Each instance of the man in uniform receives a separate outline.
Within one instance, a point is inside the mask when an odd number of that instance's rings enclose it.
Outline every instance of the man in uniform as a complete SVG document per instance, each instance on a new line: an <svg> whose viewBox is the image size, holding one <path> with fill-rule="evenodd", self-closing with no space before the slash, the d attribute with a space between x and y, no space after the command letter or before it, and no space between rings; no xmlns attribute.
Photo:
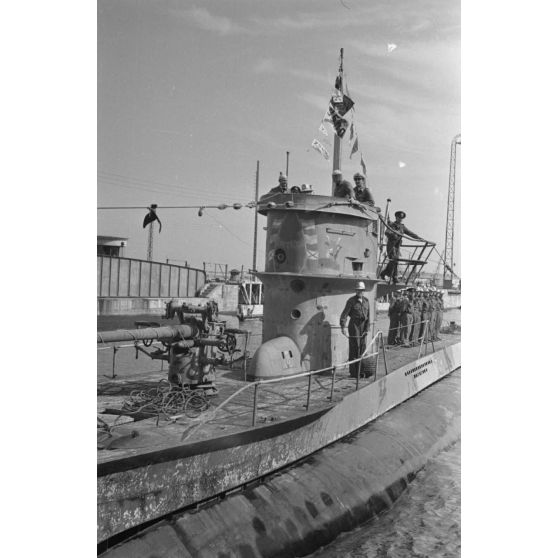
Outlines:
<svg viewBox="0 0 558 558"><path fill-rule="evenodd" d="M395 222L389 221L388 224L389 228L386 228L387 246L387 254L389 261L387 265L379 275L384 281L386 276L396 284L397 278L397 266L400 255L400 250L403 238L403 235L419 240L424 240L406 227L402 222L406 217L406 213L398 210L395 214Z"/></svg>
<svg viewBox="0 0 558 558"><path fill-rule="evenodd" d="M348 327L349 341L349 360L355 359L361 356L364 352L366 348L366 338L370 323L370 304L368 300L364 295L365 286L363 281L359 281L356 286L356 294L348 299L340 318L340 324L342 333L346 336L346 329L345 329L347 318L350 318ZM357 362L350 365L350 376L357 378L362 362Z"/></svg>
<svg viewBox="0 0 558 558"><path fill-rule="evenodd" d="M410 330L412 323L412 317L411 304L408 295L406 291L404 291L401 300L399 317L400 315L400 336L401 344L406 347L410 347L409 340L409 336Z"/></svg>
<svg viewBox="0 0 558 558"><path fill-rule="evenodd" d="M367 203L373 206L375 205L375 203L369 188L366 186L365 177L361 174L357 172L354 176L355 187L354 188L354 196L356 200L362 203Z"/></svg>
<svg viewBox="0 0 558 558"><path fill-rule="evenodd" d="M421 293L417 291L415 294L413 301L413 306L412 310L413 314L413 325L410 342L412 346L416 345L418 342L419 334L420 330L422 299Z"/></svg>
<svg viewBox="0 0 558 558"><path fill-rule="evenodd" d="M388 315L390 319L387 344L390 345L395 345L397 340L398 335L399 315L398 311L399 301L399 291L391 292L391 298L388 311Z"/></svg>
<svg viewBox="0 0 558 558"><path fill-rule="evenodd" d="M441 340L440 335L440 331L443 319L444 307L443 296L443 292L439 291L437 294L437 317L435 327L435 340L439 341Z"/></svg>
<svg viewBox="0 0 558 558"><path fill-rule="evenodd" d="M415 290L412 286L407 289L407 296L409 299L409 344L412 348L413 344L413 333L415 329L415 296L416 298Z"/></svg>
<svg viewBox="0 0 558 558"><path fill-rule="evenodd" d="M421 322L419 332L419 337L418 342L427 341L424 339L426 331L426 321L428 318L427 292L422 292L421 296L420 311L420 316Z"/></svg>
<svg viewBox="0 0 558 558"><path fill-rule="evenodd" d="M334 170L332 174L333 184L334 185L333 192L333 197L354 198L354 194L353 189L351 185L347 180L343 180L342 176L342 172L339 170Z"/></svg>
<svg viewBox="0 0 558 558"><path fill-rule="evenodd" d="M432 291L429 291L427 297L426 321L428 319L428 335L425 341L430 342L433 338L433 322L434 310L433 295Z"/></svg>

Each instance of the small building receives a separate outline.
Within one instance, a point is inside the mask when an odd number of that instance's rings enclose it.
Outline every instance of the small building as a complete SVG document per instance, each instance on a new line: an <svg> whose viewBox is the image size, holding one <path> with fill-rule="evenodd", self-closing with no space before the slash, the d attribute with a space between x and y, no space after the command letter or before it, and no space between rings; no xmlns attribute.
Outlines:
<svg viewBox="0 0 558 558"><path fill-rule="evenodd" d="M126 247L128 238L117 237L111 236L107 236L97 235L97 255L100 256L124 257L124 248Z"/></svg>

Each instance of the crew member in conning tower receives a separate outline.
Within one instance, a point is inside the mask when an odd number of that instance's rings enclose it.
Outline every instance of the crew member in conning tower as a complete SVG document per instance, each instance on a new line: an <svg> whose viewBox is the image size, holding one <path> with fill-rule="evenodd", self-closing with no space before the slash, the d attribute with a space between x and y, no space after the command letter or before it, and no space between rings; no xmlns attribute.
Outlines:
<svg viewBox="0 0 558 558"><path fill-rule="evenodd" d="M363 281L359 281L356 286L356 294L348 300L340 318L340 324L343 335L346 335L345 327L348 316L350 319L348 327L349 339L349 360L355 359L361 356L364 352L366 348L366 338L370 323L370 304L368 300L364 295L365 286ZM356 378L361 368L361 363L357 362L350 364L350 376Z"/></svg>
<svg viewBox="0 0 558 558"><path fill-rule="evenodd" d="M425 240L407 228L402 222L406 217L406 213L398 210L395 214L395 222L388 221L388 228L386 228L387 246L387 254L389 261L385 268L380 272L380 276L384 281L386 276L396 284L397 279L397 269L398 261L401 255L400 250L403 238L403 235L419 240Z"/></svg>

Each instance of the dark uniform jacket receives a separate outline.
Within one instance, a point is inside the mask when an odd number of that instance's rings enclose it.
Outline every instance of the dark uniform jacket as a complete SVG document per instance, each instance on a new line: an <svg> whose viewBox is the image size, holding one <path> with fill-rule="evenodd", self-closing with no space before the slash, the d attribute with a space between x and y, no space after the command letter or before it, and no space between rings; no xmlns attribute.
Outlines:
<svg viewBox="0 0 558 558"><path fill-rule="evenodd" d="M336 184L334 190L334 194L333 192L334 197L342 197L344 198L348 196L353 198L354 196L353 188L349 182L343 179L339 184Z"/></svg>
<svg viewBox="0 0 558 558"><path fill-rule="evenodd" d="M390 259L397 258L400 256L400 248L403 239L402 235L404 234L412 238L419 239L421 238L409 229L402 223L388 221L388 226L396 232L386 228L387 246L387 254Z"/></svg>
<svg viewBox="0 0 558 558"><path fill-rule="evenodd" d="M399 312L400 314L407 313L411 313L411 304L409 300L404 298L402 298L401 300L400 298Z"/></svg>
<svg viewBox="0 0 558 558"><path fill-rule="evenodd" d="M365 187L360 188L355 186L354 191L354 195L357 200L362 203L366 202L374 205L375 202L369 189Z"/></svg>
<svg viewBox="0 0 558 558"><path fill-rule="evenodd" d="M284 189L279 185L274 187L267 193L260 197L263 199L269 197L278 193L288 193L288 187L284 188Z"/></svg>
<svg viewBox="0 0 558 558"><path fill-rule="evenodd" d="M348 316L352 322L362 323L364 331L368 329L370 318L370 305L368 300L365 296L360 301L356 295L354 295L348 300L340 318L340 325L344 329Z"/></svg>

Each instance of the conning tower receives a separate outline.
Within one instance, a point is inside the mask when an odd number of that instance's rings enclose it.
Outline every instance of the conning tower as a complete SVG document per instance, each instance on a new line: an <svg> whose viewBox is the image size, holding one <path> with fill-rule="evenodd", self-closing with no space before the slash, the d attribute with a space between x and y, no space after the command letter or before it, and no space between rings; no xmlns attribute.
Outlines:
<svg viewBox="0 0 558 558"><path fill-rule="evenodd" d="M354 294L357 280L364 281L366 288L365 294L371 302L371 324L375 318L375 299L378 244L378 215L371 206L328 196L294 193L279 193L259 201L258 212L267 217L265 271L257 273L264 285L265 298L263 324L263 342L253 357L248 374L249 379L264 379L324 368L348 360L348 340L341 332L339 321L347 299Z"/></svg>

